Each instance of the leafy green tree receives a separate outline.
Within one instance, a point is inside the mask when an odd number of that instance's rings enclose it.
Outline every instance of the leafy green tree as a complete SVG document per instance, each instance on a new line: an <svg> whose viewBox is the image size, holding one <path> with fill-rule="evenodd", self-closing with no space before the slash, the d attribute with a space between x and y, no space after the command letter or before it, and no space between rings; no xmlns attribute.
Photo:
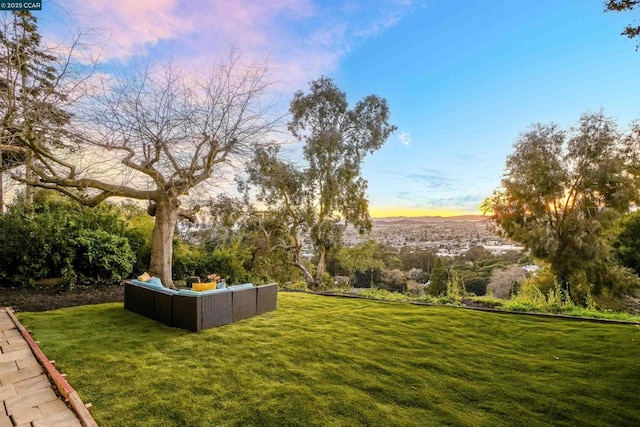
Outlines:
<svg viewBox="0 0 640 427"><path fill-rule="evenodd" d="M607 230L618 217L640 200L640 125L635 124L629 133L620 133L615 122L601 113L583 115L575 128L565 132L556 125L536 125L521 135L515 145L515 152L508 157L500 188L484 202L483 209L508 237L525 245L535 257L548 261L563 290L576 302L572 281L584 295L592 285L594 294L603 289L616 287L610 278L621 276L613 273L610 248L604 236Z"/></svg>
<svg viewBox="0 0 640 427"><path fill-rule="evenodd" d="M490 251L486 249L482 246L471 246L468 250L458 257L464 260L475 263L480 260L494 259L495 257Z"/></svg>
<svg viewBox="0 0 640 427"><path fill-rule="evenodd" d="M276 281L281 283L298 281L301 279L299 270L291 265L287 248L291 242L286 223L282 221L282 217L273 211L259 211L247 200L240 200L224 195L220 195L210 201L206 209L202 211L203 224L199 225L196 240L209 253L223 247L236 247L235 253L243 255L243 267L250 278L261 282Z"/></svg>
<svg viewBox="0 0 640 427"><path fill-rule="evenodd" d="M435 249L415 249L408 246L405 246L400 249L398 256L402 263L403 270L407 271L417 267L427 273L430 273L436 261L437 257Z"/></svg>
<svg viewBox="0 0 640 427"><path fill-rule="evenodd" d="M640 0L606 0L605 3L605 12L611 11L618 12L626 11L630 11L634 9L640 5ZM631 39L635 38L640 36L640 25L635 26L633 25L628 25L621 34ZM636 49L640 47L640 43Z"/></svg>
<svg viewBox="0 0 640 427"><path fill-rule="evenodd" d="M326 269L326 257L328 252L340 244L344 224L353 224L361 233L370 230L371 225L366 194L367 182L361 177L361 165L366 154L379 149L396 128L388 123L389 109L384 99L371 95L356 103L354 109L349 109L345 94L328 78L323 77L310 83L310 91L306 94L300 91L295 94L290 105L291 119L287 127L293 136L304 143L303 154L306 165L302 170L290 162L278 159L278 147L258 150L249 168L249 183L259 188L258 199L277 212L288 225L290 240L289 248L294 264L299 268L310 286L320 285ZM318 258L315 277L306 268L301 259L301 245L299 235L307 232Z"/></svg>
<svg viewBox="0 0 640 427"><path fill-rule="evenodd" d="M385 266L384 262L375 256L378 249L378 243L374 240L369 240L361 244L353 247L343 247L338 250L337 257L340 266L349 272L349 274L360 273L367 273L369 276L369 285L373 287L374 272L377 270L382 270Z"/></svg>
<svg viewBox="0 0 640 427"><path fill-rule="evenodd" d="M441 258L438 258L432 271L430 275L429 285L428 290L429 294L433 296L439 296L445 294L447 291L447 285L449 277L449 274Z"/></svg>
<svg viewBox="0 0 640 427"><path fill-rule="evenodd" d="M615 254L620 263L624 266L633 269L636 274L640 275L640 212L635 212L624 217L621 222L620 229L614 239L613 245Z"/></svg>

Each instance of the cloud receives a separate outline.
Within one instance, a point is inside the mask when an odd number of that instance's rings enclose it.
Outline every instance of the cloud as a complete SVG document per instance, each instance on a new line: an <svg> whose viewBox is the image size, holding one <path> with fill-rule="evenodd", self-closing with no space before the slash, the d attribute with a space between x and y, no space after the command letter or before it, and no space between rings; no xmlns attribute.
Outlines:
<svg viewBox="0 0 640 427"><path fill-rule="evenodd" d="M477 209L483 200L483 197L469 194L462 194L462 195L450 197L430 197L422 198L413 205L414 208L438 208L457 207L465 209L471 209L469 208Z"/></svg>
<svg viewBox="0 0 640 427"><path fill-rule="evenodd" d="M368 0L344 2L325 2L318 0L272 0L268 2L260 0L210 0L203 2L180 0L110 0L68 0L64 6L82 28L101 29L109 40L102 54L104 60L128 61L132 57L142 54L170 57L175 60L197 64L214 63L231 49L236 49L251 59L263 60L268 57L277 79L283 84L296 89L322 74L329 74L335 70L344 56L365 39L375 37L398 22L415 8L415 1L388 0L377 2L374 8Z"/></svg>
<svg viewBox="0 0 640 427"><path fill-rule="evenodd" d="M108 39L108 46L103 55L110 58L124 58L141 53L144 48L157 44L160 40L181 37L194 30L193 22L179 11L179 0L137 0L133 2L126 0L111 0L107 2L99 0L71 0L64 6L80 27L98 30Z"/></svg>
<svg viewBox="0 0 640 427"><path fill-rule="evenodd" d="M437 190L452 190L456 189L458 182L457 180L449 177L444 172L436 170L427 170L421 173L410 173L405 175L405 177L411 180L419 182L426 188Z"/></svg>
<svg viewBox="0 0 640 427"><path fill-rule="evenodd" d="M410 134L406 132L402 132L398 137L400 143L408 147L409 146L411 145L411 136Z"/></svg>
<svg viewBox="0 0 640 427"><path fill-rule="evenodd" d="M416 193L407 191L400 191L402 192L397 192L395 195L396 198L402 200L415 200L418 196Z"/></svg>

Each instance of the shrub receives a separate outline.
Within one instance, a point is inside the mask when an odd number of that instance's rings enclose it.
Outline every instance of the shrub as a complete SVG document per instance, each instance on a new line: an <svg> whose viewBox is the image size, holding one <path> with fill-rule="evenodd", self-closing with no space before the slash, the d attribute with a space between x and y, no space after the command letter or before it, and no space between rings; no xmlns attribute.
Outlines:
<svg viewBox="0 0 640 427"><path fill-rule="evenodd" d="M127 240L123 235L126 231L126 222L120 218L121 212L117 207L110 204L104 204L94 208L84 207L58 194L47 191L38 191L31 206L27 205L21 197L17 197L4 216L0 217L0 234L3 238L3 243L0 247L0 279L15 286L31 285L38 279L50 277L62 277L65 287L69 288L73 286L79 277L96 278L100 280L118 280L130 272L135 259Z"/></svg>
<svg viewBox="0 0 640 427"><path fill-rule="evenodd" d="M398 269L394 269L392 270L383 270L381 276L381 281L384 288L390 291L405 292L407 288L407 279L402 271Z"/></svg>
<svg viewBox="0 0 640 427"><path fill-rule="evenodd" d="M455 271L451 271L448 278L447 282L447 286L446 297L454 301L459 301L465 293L464 283L460 274Z"/></svg>
<svg viewBox="0 0 640 427"><path fill-rule="evenodd" d="M99 282L109 282L121 280L130 273L135 261L135 256L132 251L126 238L113 235L103 230L80 230L78 236L75 240L76 246L76 255L74 265L79 273L87 277L94 278Z"/></svg>
<svg viewBox="0 0 640 427"><path fill-rule="evenodd" d="M525 280L526 276L526 272L522 268L517 265L513 265L503 270L495 270L492 274L488 287L496 298L506 299L516 292L521 282Z"/></svg>
<svg viewBox="0 0 640 427"><path fill-rule="evenodd" d="M487 293L488 279L478 276L467 278L464 280L466 292L472 294L479 296L485 295Z"/></svg>

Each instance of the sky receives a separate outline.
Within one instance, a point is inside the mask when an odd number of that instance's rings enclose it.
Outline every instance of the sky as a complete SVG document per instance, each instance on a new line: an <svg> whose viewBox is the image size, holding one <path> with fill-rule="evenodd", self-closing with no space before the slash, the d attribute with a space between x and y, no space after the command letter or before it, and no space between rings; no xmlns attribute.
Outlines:
<svg viewBox="0 0 640 427"><path fill-rule="evenodd" d="M372 217L477 214L482 201L499 186L504 163L519 135L534 123L557 123L566 128L575 124L584 112L603 110L624 128L640 116L640 51L636 52L636 43L620 35L624 27L640 17L640 11L621 13L603 13L603 0L357 0L335 1L307 0L107 0L67 0L63 3L44 0L42 11L35 12L48 42L59 42L68 34L70 23L85 31L88 49L98 56L104 69L116 70L143 56L180 62L195 68L214 64L232 49L249 59L268 62L283 112L295 90L306 90L309 82L323 75L333 78L352 104L372 93L388 100L392 122L398 129L382 148L365 159L362 172L368 183L369 206Z"/></svg>

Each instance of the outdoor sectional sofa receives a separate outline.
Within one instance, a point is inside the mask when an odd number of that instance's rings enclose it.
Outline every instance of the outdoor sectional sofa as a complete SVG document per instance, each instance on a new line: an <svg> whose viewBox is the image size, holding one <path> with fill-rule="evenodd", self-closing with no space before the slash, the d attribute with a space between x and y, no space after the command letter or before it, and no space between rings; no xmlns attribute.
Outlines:
<svg viewBox="0 0 640 427"><path fill-rule="evenodd" d="M224 325L276 309L277 292L278 288L276 283L254 287L252 284L230 286L224 289L219 289L197 292L185 289L177 291L159 286L155 286L137 281L125 281L125 309L152 319L169 326L185 329L196 332L205 329Z"/></svg>

